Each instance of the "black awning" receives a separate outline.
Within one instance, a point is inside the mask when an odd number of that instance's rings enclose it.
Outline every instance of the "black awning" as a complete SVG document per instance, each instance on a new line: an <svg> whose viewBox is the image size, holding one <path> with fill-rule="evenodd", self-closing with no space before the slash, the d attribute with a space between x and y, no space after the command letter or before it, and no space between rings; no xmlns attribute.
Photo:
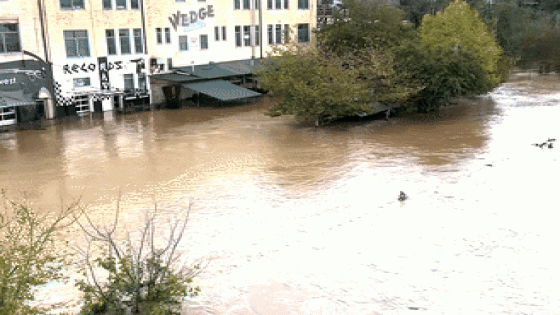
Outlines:
<svg viewBox="0 0 560 315"><path fill-rule="evenodd" d="M29 94L25 95L23 94L23 90L18 90L16 91L4 91L0 92L0 108L5 107L23 106L28 105L35 105L36 101Z"/></svg>
<svg viewBox="0 0 560 315"><path fill-rule="evenodd" d="M170 82L175 83L183 83L195 80L200 80L200 78L196 76L192 75L182 74L172 73L168 73L166 74L157 74L149 76L151 77L151 78Z"/></svg>

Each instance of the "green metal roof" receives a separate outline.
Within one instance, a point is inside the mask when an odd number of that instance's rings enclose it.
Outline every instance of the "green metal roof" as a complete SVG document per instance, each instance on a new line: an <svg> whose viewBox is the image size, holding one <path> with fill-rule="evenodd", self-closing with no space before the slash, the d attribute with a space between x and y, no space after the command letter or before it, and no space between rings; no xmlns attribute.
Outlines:
<svg viewBox="0 0 560 315"><path fill-rule="evenodd" d="M221 80L212 80L210 81L189 83L183 84L183 88L184 87L209 96L218 99L222 101L227 101L246 98L255 97L261 95L261 94L225 81Z"/></svg>
<svg viewBox="0 0 560 315"><path fill-rule="evenodd" d="M0 108L5 107L20 106L31 105L35 105L36 101L32 97L30 94L23 94L23 90L18 90L16 91L4 91L0 92Z"/></svg>
<svg viewBox="0 0 560 315"><path fill-rule="evenodd" d="M167 81L175 83L180 83L192 81L196 80L200 80L201 78L196 76L190 75L171 73L168 73L164 74L155 74L150 77L156 79L160 80Z"/></svg>
<svg viewBox="0 0 560 315"><path fill-rule="evenodd" d="M258 59L250 59L246 60L231 61L219 63L214 63L203 65L180 67L175 68L175 69L185 73L191 74L197 77L205 79L213 79L244 75L248 75L254 73L262 61Z"/></svg>

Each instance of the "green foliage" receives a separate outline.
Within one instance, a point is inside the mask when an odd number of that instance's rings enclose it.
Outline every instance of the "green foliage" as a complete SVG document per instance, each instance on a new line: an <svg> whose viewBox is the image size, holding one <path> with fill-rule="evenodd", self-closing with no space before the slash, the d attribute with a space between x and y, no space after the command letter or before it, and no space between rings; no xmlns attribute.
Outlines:
<svg viewBox="0 0 560 315"><path fill-rule="evenodd" d="M430 50L439 51L467 51L471 53L478 59L482 66L489 82L496 86L500 83L501 79L498 73L497 65L502 53L502 49L498 46L488 28L478 16L477 12L467 3L460 0L456 0L448 5L444 11L432 16L426 16L422 22L420 35L422 45Z"/></svg>
<svg viewBox="0 0 560 315"><path fill-rule="evenodd" d="M118 210L112 229L104 231L92 224L87 216L89 223L94 232L89 231L79 222L85 235L89 237L86 251L75 249L85 258L81 269L84 279L78 280L75 285L84 293L84 304L81 311L82 315L95 315L108 313L112 315L123 314L127 307L132 307L133 314L169 315L175 307L180 307L183 298L199 295L200 288L193 285L193 280L202 270L199 263L190 268L184 265L179 268L176 263L180 256L176 250L185 230L188 219L188 211L183 220L178 219L171 225L167 245L161 249L155 245L154 238L157 233L155 220L156 214L151 216L146 215L146 219L141 231L141 235L137 242L133 242L129 233L123 250L120 242L114 236L118 222ZM92 244L101 244L105 249L101 255L92 260L90 248Z"/></svg>
<svg viewBox="0 0 560 315"><path fill-rule="evenodd" d="M65 252L56 249L55 242L57 233L74 222L66 220L73 212L75 204L62 211L53 219L40 217L26 206L7 199L2 189L3 206L0 218L0 314L7 315L45 314L48 309L37 307L31 307L28 302L33 301L35 289L40 286L55 280L67 280L61 271L69 261Z"/></svg>
<svg viewBox="0 0 560 315"><path fill-rule="evenodd" d="M367 47L386 48L396 46L404 40L412 37L414 32L412 28L401 22L405 19L405 11L391 6L380 4L374 1L345 0L345 5L348 9L346 15L339 12L335 14L335 19L334 23L325 25L317 34L317 41L321 49L328 51L339 52L343 54L349 52L353 53L358 52Z"/></svg>
<svg viewBox="0 0 560 315"><path fill-rule="evenodd" d="M421 23L424 16L428 14L434 14L443 10L450 0L401 0L400 4L407 14L407 20L411 22L415 27L419 27Z"/></svg>
<svg viewBox="0 0 560 315"><path fill-rule="evenodd" d="M280 56L270 57L271 62L260 69L259 75L263 88L269 91L271 95L279 97L280 101L268 111L268 115L275 116L290 114L301 120L314 119L318 123L344 117L363 113L372 114L371 102L398 102L405 99L415 88L406 84L411 81L404 80L402 76L395 73L393 67L393 60L390 54L374 48L363 48L359 54L323 51L313 46L309 47L294 46L294 50L286 50Z"/></svg>
<svg viewBox="0 0 560 315"><path fill-rule="evenodd" d="M486 93L493 88L493 84L488 81L481 64L471 52L464 50L455 51L439 49L426 49L421 45L410 42L398 48L396 53L397 59L397 69L402 69L413 74L412 78L420 83L423 87L409 97L408 102L414 104L417 110L423 112L438 108L440 104L453 97Z"/></svg>

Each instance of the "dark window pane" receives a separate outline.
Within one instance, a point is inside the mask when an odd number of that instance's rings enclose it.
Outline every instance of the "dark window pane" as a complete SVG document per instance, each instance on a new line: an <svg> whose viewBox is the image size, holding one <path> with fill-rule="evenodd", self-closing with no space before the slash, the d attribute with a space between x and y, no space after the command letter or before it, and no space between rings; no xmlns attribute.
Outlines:
<svg viewBox="0 0 560 315"><path fill-rule="evenodd" d="M21 51L21 50L18 33L5 33L5 42L6 48L5 48L7 52L14 52Z"/></svg>
<svg viewBox="0 0 560 315"><path fill-rule="evenodd" d="M88 56L90 55L89 50L89 46L88 39L86 38L82 38L78 39L78 55L83 57Z"/></svg>
<svg viewBox="0 0 560 315"><path fill-rule="evenodd" d="M289 42L289 24L284 24L284 42L287 43Z"/></svg>
<svg viewBox="0 0 560 315"><path fill-rule="evenodd" d="M274 43L273 34L273 25L268 25L267 29L268 37L268 44L272 44Z"/></svg>
<svg viewBox="0 0 560 315"><path fill-rule="evenodd" d="M126 8L126 4L127 0L116 0L116 5L117 9L124 9Z"/></svg>
<svg viewBox="0 0 560 315"><path fill-rule="evenodd" d="M276 43L282 43L282 32L281 30L282 26L281 24L277 24L276 27Z"/></svg>
<svg viewBox="0 0 560 315"><path fill-rule="evenodd" d="M171 39L170 28L165 28L165 37L166 43L171 43Z"/></svg>
<svg viewBox="0 0 560 315"><path fill-rule="evenodd" d="M85 7L84 4L84 0L73 0L73 8L76 9L83 9Z"/></svg>
<svg viewBox="0 0 560 315"><path fill-rule="evenodd" d="M298 24L298 42L300 43L304 43L309 42L309 24Z"/></svg>
<svg viewBox="0 0 560 315"><path fill-rule="evenodd" d="M225 41L226 41L226 26L222 26L222 40Z"/></svg>
<svg viewBox="0 0 560 315"><path fill-rule="evenodd" d="M119 38L120 42L121 54L130 54L131 52L130 42L129 31L128 29L120 29L119 32Z"/></svg>
<svg viewBox="0 0 560 315"><path fill-rule="evenodd" d="M250 9L250 0L243 0L243 9Z"/></svg>
<svg viewBox="0 0 560 315"><path fill-rule="evenodd" d="M108 9L106 10L112 9L112 0L103 0L103 9Z"/></svg>
<svg viewBox="0 0 560 315"><path fill-rule="evenodd" d="M135 48L135 53L143 53L143 43L141 29L133 29L134 42Z"/></svg>
<svg viewBox="0 0 560 315"><path fill-rule="evenodd" d="M182 51L188 51L188 36L179 36L179 50Z"/></svg>
<svg viewBox="0 0 560 315"><path fill-rule="evenodd" d="M284 0L284 9L289 9L289 1L291 0Z"/></svg>
<svg viewBox="0 0 560 315"><path fill-rule="evenodd" d="M201 50L202 49L208 49L208 35L200 35Z"/></svg>
<svg viewBox="0 0 560 315"><path fill-rule="evenodd" d="M214 33L215 31L215 41L219 41L220 40L219 31L219 26L215 26Z"/></svg>
<svg viewBox="0 0 560 315"><path fill-rule="evenodd" d="M240 1L242 0L234 0L234 9L240 9Z"/></svg>
<svg viewBox="0 0 560 315"><path fill-rule="evenodd" d="M242 46L241 33L241 27L239 26L235 26L236 45L236 47L238 47Z"/></svg>
<svg viewBox="0 0 560 315"><path fill-rule="evenodd" d="M139 9L139 0L131 0L131 9Z"/></svg>
<svg viewBox="0 0 560 315"><path fill-rule="evenodd" d="M260 37L259 26L255 26L255 45L258 46L260 45Z"/></svg>
<svg viewBox="0 0 560 315"><path fill-rule="evenodd" d="M251 46L251 45L250 26L243 26L243 32L244 46Z"/></svg>
<svg viewBox="0 0 560 315"><path fill-rule="evenodd" d="M267 0L267 9L269 10L273 9L273 0Z"/></svg>
<svg viewBox="0 0 560 315"><path fill-rule="evenodd" d="M162 42L162 29L160 28L156 28L156 39L158 44L161 44Z"/></svg>
<svg viewBox="0 0 560 315"><path fill-rule="evenodd" d="M281 6L282 0L275 0L275 6L276 4L275 8L277 9L281 9Z"/></svg>
<svg viewBox="0 0 560 315"><path fill-rule="evenodd" d="M63 9L72 9L72 0L60 0L60 7Z"/></svg>

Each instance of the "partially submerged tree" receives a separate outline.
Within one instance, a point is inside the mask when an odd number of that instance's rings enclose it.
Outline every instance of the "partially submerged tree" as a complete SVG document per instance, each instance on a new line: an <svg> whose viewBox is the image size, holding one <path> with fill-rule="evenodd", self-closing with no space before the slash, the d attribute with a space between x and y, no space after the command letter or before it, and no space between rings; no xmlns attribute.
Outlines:
<svg viewBox="0 0 560 315"><path fill-rule="evenodd" d="M2 203L0 211L0 314L9 315L45 314L48 310L56 307L31 306L30 302L34 301L37 288L52 281L59 280L66 281L67 277L63 273L65 267L71 263L67 252L57 245L62 232L76 220L71 218L76 212L77 201L66 208L62 208L54 217L40 216L25 204L16 202L7 198L4 190L1 191Z"/></svg>
<svg viewBox="0 0 560 315"><path fill-rule="evenodd" d="M478 13L467 3L461 0L456 0L449 4L444 11L432 16L425 17L420 28L420 36L422 45L429 50L456 51L463 50L473 54L480 62L485 72L488 81L497 86L501 81L497 66L503 50L499 47L488 28L478 16Z"/></svg>
<svg viewBox="0 0 560 315"><path fill-rule="evenodd" d="M85 303L82 309L82 315L109 314L121 314L127 307L131 307L133 314L152 315L171 314L173 310L180 306L185 297L198 295L200 288L193 286L193 280L204 268L200 262L190 266L180 262L181 252L178 248L186 229L191 206L183 215L169 222L169 230L166 236L168 241L161 247L156 238L164 237L158 229L155 221L159 214L156 207L153 214L146 213L144 223L137 232L141 234L134 240L129 231L126 231L126 238L119 238L117 232L119 209L118 205L112 226L103 228L94 224L89 217L85 216L89 226L79 223L87 240L87 247L74 249L84 258L82 271L85 278L75 283L84 293ZM98 247L104 252L100 257L93 258Z"/></svg>

